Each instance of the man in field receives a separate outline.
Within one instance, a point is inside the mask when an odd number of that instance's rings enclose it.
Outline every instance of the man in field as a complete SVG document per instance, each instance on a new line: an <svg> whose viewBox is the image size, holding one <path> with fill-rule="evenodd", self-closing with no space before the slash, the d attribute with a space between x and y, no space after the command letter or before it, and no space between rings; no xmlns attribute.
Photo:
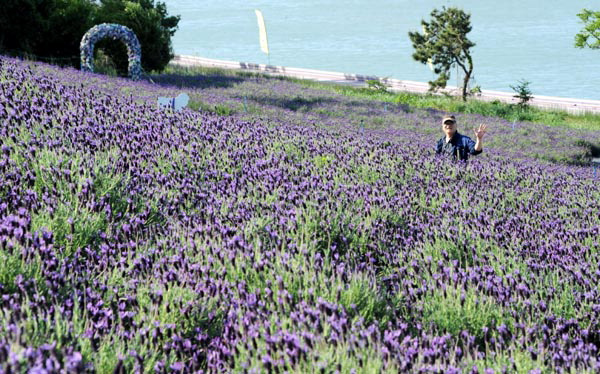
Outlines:
<svg viewBox="0 0 600 374"><path fill-rule="evenodd" d="M483 124L480 124L478 129L473 129L477 140L476 142L467 136L458 133L457 128L456 118L452 116L445 116L442 121L442 129L445 134L437 143L436 154L445 156L461 160L467 160L470 155L476 155L482 153L482 140L486 130L487 126Z"/></svg>

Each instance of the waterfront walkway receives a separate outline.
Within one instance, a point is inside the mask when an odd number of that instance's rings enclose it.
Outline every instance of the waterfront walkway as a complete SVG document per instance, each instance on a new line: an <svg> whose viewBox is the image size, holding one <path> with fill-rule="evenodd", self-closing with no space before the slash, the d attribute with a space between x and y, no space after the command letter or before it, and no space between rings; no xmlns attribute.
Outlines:
<svg viewBox="0 0 600 374"><path fill-rule="evenodd" d="M420 82L383 78L372 76L287 67L250 63L219 60L183 55L176 55L171 63L182 66L196 66L243 70L282 76L351 85L363 88L368 80L377 80L385 84L393 91L403 91L417 93L424 93L428 91L428 84ZM545 109L555 109L567 111L573 113L583 113L587 112L600 114L600 100L591 100L534 95L534 98L529 101L530 105ZM513 97L514 93L486 90L482 90L482 92L473 97L480 100L490 101L497 100L509 103L518 103L518 99ZM459 93L455 86L447 86L444 92L455 95Z"/></svg>

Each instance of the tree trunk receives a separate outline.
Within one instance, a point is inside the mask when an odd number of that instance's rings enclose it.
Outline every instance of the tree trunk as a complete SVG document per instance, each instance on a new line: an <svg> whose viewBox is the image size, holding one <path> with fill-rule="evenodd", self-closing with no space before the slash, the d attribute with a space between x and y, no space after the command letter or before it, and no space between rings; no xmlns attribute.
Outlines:
<svg viewBox="0 0 600 374"><path fill-rule="evenodd" d="M468 64L468 70L463 67L464 73L465 71L465 76L463 82L462 93L462 97L463 101L466 101L467 97L467 91L468 83L472 74L473 70L473 64L472 59L467 50L465 52Z"/></svg>
<svg viewBox="0 0 600 374"><path fill-rule="evenodd" d="M467 88L471 73L471 70L467 71L469 72L466 72L463 82L462 93L462 100L466 102L467 98Z"/></svg>

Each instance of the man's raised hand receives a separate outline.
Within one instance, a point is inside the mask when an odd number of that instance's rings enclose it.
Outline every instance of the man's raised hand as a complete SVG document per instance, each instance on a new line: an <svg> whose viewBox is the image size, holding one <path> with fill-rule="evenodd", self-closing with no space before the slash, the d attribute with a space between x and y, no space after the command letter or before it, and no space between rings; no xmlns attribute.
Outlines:
<svg viewBox="0 0 600 374"><path fill-rule="evenodd" d="M478 140L481 140L485 134L487 127L488 126L484 124L480 124L478 128L474 130L475 135Z"/></svg>

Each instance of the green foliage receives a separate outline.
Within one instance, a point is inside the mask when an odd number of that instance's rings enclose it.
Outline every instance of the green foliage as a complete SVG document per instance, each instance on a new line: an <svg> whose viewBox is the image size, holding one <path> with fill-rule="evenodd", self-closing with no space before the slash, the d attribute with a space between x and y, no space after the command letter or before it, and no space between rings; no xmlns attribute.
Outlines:
<svg viewBox="0 0 600 374"><path fill-rule="evenodd" d="M368 80L366 81L368 88L373 90L379 92L385 93L388 92L388 86L384 83L378 80L373 79L375 80Z"/></svg>
<svg viewBox="0 0 600 374"><path fill-rule="evenodd" d="M432 242L425 244L424 251L427 255L431 255L435 262L442 259L441 250L445 250L448 254L449 260L457 260L460 267L464 269L473 266L475 262L473 253L471 249L467 244L467 240L463 239L449 240L439 238Z"/></svg>
<svg viewBox="0 0 600 374"><path fill-rule="evenodd" d="M168 15L166 5L160 2L154 4L154 0L103 0L99 3L93 0L3 0L0 10L0 52L11 55L27 56L49 62L80 67L80 42L84 34L94 25L105 22L121 24L130 28L134 31L142 47L142 68L148 71L158 71L163 69L173 57L171 38L175 33L180 17ZM128 62L125 45L119 40L102 40L96 44L96 49L104 49L107 55L112 59L119 70L119 75L127 75Z"/></svg>
<svg viewBox="0 0 600 374"><path fill-rule="evenodd" d="M496 326L504 323L508 326L512 325L511 320L504 317L504 312L501 306L495 302L493 298L477 292L472 288L462 292L447 285L445 289L436 289L427 294L423 302L423 317L425 321L433 323L437 328L454 336L458 336L462 330L466 330L478 337L483 337L485 327L492 329Z"/></svg>
<svg viewBox="0 0 600 374"><path fill-rule="evenodd" d="M532 92L529 88L529 85L531 82L524 80L520 80L518 85L514 86L510 86L513 91L517 94L512 96L520 100L518 104L520 107L524 107L528 106L528 102L533 98Z"/></svg>
<svg viewBox="0 0 600 374"><path fill-rule="evenodd" d="M43 282L41 261L38 254L32 259L27 260L22 255L20 250L18 247L11 252L7 251L0 251L0 283L4 288L4 292L10 293L18 291L15 282L17 276L22 275L26 280L35 279L38 287L45 287L45 283Z"/></svg>
<svg viewBox="0 0 600 374"><path fill-rule="evenodd" d="M161 71L174 56L172 48L171 37L175 34L180 16L168 16L165 4L160 2L154 5L154 0L135 0L131 1L121 0L101 0L95 20L95 24L106 23L117 23L128 27L134 31L142 47L142 68L147 71ZM121 41L103 40L97 44L97 48L103 48L110 57L116 62L120 74L126 75L128 63L125 47Z"/></svg>
<svg viewBox="0 0 600 374"><path fill-rule="evenodd" d="M589 155L589 156L594 157L600 157L600 145L598 145L586 140L581 139L576 141L575 140L575 145L578 146L588 149Z"/></svg>
<svg viewBox="0 0 600 374"><path fill-rule="evenodd" d="M0 50L4 52L21 51L25 53L33 53L39 42L38 42L47 27L47 19L51 11L51 4L46 2L43 5L34 0L4 0L0 9Z"/></svg>
<svg viewBox="0 0 600 374"><path fill-rule="evenodd" d="M508 354L504 352L499 352L485 356L484 358L467 362L464 366L466 371L474 366L476 367L482 372L487 369L492 369L496 373L501 373L506 367L513 370L508 372L519 373L528 373L536 369L545 374L554 372L545 365L547 365L541 357L537 357L533 359L531 354L525 350L516 349Z"/></svg>
<svg viewBox="0 0 600 374"><path fill-rule="evenodd" d="M393 317L393 313L402 309L403 298L402 294L398 293L388 297L383 296L381 292L373 281L363 274L359 273L346 282L347 287L340 292L339 300L331 300L340 304L356 319L362 319L366 325L377 322L380 327L384 328Z"/></svg>
<svg viewBox="0 0 600 374"><path fill-rule="evenodd" d="M175 285L167 287L158 284L151 286L142 286L137 291L137 295L141 305L139 313L135 318L137 323L142 324L146 321L157 321L161 324L175 324L178 328L182 337L189 337L193 336L195 327L200 327L212 336L218 336L221 332L225 312L218 310L218 303L217 299L207 296L199 296L195 291L179 286ZM158 305L153 305L150 294L159 289L163 296ZM209 315L212 311L215 315L213 316ZM184 313L186 306L188 310Z"/></svg>
<svg viewBox="0 0 600 374"><path fill-rule="evenodd" d="M504 103L497 100L490 102L479 100L470 100L465 102L454 97L447 97L439 95L404 92L390 92L384 93L365 88L295 78L275 77L253 73L254 75L267 79L284 80L294 82L306 87L326 90L353 97L375 101L380 101L409 106L413 108L432 108L450 112L479 114L497 117L512 121L527 121L577 129L600 130L600 115L591 113L577 114L572 114L565 111L541 109L531 106L523 108L513 104ZM169 65L167 69L170 74L191 75L199 74L213 77L217 80L221 77L243 77L249 72L203 67L181 67L174 65ZM204 105L192 98L189 105L192 109L212 110L208 104ZM314 112L327 114L323 108L317 108ZM251 108L259 111L260 107L255 107ZM153 79L157 79L154 75Z"/></svg>
<svg viewBox="0 0 600 374"><path fill-rule="evenodd" d="M335 160L334 156L330 155L318 155L320 156L315 156L312 160L315 166L320 169L327 168L328 168L331 163Z"/></svg>
<svg viewBox="0 0 600 374"><path fill-rule="evenodd" d="M489 102L478 100L462 101L455 98L436 95L411 93L406 92L390 93L384 97L370 90L341 86L337 87L313 82L301 82L305 86L325 88L350 96L378 100L390 101L396 104L404 104L416 108L433 108L449 112L481 114L486 116L497 117L512 121L525 121L578 129L600 130L600 115L591 113L579 114L572 114L565 111L540 109L532 106L522 107L513 104L501 102L497 100Z"/></svg>
<svg viewBox="0 0 600 374"><path fill-rule="evenodd" d="M600 49L600 11L595 11L584 9L577 15L584 24L584 28L575 36L575 46L578 48L588 47L592 49Z"/></svg>
<svg viewBox="0 0 600 374"><path fill-rule="evenodd" d="M54 313L50 313L44 318L39 318L39 311L32 309L29 303L24 304L19 311L10 311L5 309L0 315L0 335L4 337L10 336L10 332L6 331L10 321L17 321L15 325L19 334L19 338L13 344L13 349L17 350L24 349L28 346L38 347L43 344L49 341L55 342L58 350L67 345L78 347L86 347L86 339L81 337L85 330L85 322L76 301L75 302L76 306L73 310L73 314L67 318L57 307ZM27 318L16 318L16 313ZM82 356L86 357L86 353L82 352Z"/></svg>
<svg viewBox="0 0 600 374"><path fill-rule="evenodd" d="M94 23L93 19L95 14L96 8L94 3L87 0L56 0L56 7L48 19L48 31L44 37L45 41L40 46L39 51L35 53L44 56L54 56L62 58L76 66L79 66L80 44L81 38Z"/></svg>
<svg viewBox="0 0 600 374"><path fill-rule="evenodd" d="M319 354L319 359L317 362L304 360L300 361L297 368L293 369L292 373L303 373L316 372L315 367L320 368L321 372L332 373L340 372L345 373L369 374L384 373L396 373L400 372L394 361L384 359L374 350L368 347L358 348L358 354L348 354L353 348L349 343L343 343L336 346L328 344L322 344L317 347Z"/></svg>
<svg viewBox="0 0 600 374"><path fill-rule="evenodd" d="M481 86L477 85L471 88L469 93L472 95L477 95L481 94Z"/></svg>
<svg viewBox="0 0 600 374"><path fill-rule="evenodd" d="M113 77L119 76L119 72L115 63L112 58L107 55L103 49L97 49L95 54L94 63L94 71L97 73L107 75Z"/></svg>
<svg viewBox="0 0 600 374"><path fill-rule="evenodd" d="M0 52L14 55L39 56L42 60L67 65L79 66L79 43L83 35L92 25L96 7L93 1L87 0L48 0L44 1L28 0L3 0L0 10Z"/></svg>
<svg viewBox="0 0 600 374"><path fill-rule="evenodd" d="M108 224L104 216L98 213L87 211L77 211L83 215L79 216L74 214L72 205L62 203L57 206L52 214L44 213L40 213L32 215L32 227L38 230L44 229L53 232L56 245L65 248L65 254L70 255L78 248L82 248L92 244L98 239L98 232L103 231L107 228Z"/></svg>
<svg viewBox="0 0 600 374"><path fill-rule="evenodd" d="M33 189L40 194L45 190L55 188L59 194L59 199L51 211L40 211L32 214L32 227L35 232L45 228L53 233L56 247L64 247L67 256L77 249L92 245L98 240L98 231L106 231L109 222L105 212L95 212L87 203L81 192L88 179L92 180L91 189L96 198L107 197L113 214L125 213L132 209L139 209L136 205L129 206L123 193L129 175L108 171L107 167L114 158L114 154L97 154L93 171L94 176L88 171L82 175L78 171L81 165L86 171L85 156L71 158L68 162L65 155L44 149L40 153L33 167L36 177ZM68 174L58 177L52 171L53 167L68 170Z"/></svg>
<svg viewBox="0 0 600 374"><path fill-rule="evenodd" d="M273 372L279 372L279 370L267 370L262 359L266 353L274 360L286 362L287 364L284 372L294 374L317 373L348 373L365 374L396 373L400 372L396 362L391 357L383 358L379 352L370 345L354 344L343 340L334 345L320 339L308 355L300 355L297 363L292 364L289 358L279 352L273 352L268 349L263 337L267 335L262 328L257 343L257 348L248 349L248 345L241 340L235 348L237 355L232 372L258 372L262 373ZM297 325L289 316L279 316L279 320L271 322L278 325L293 328ZM331 329L331 325L323 320L324 329Z"/></svg>
<svg viewBox="0 0 600 374"><path fill-rule="evenodd" d="M431 63L438 78L434 81L429 82L432 91L445 87L450 76L450 70L453 64L457 64L465 74L462 90L462 98L466 101L468 83L472 75L473 69L473 63L470 49L476 45L467 38L467 34L471 31L470 16L462 10L454 7L449 8L443 7L441 11L434 9L431 14L431 22L422 20L423 33L415 32L409 32L409 37L415 49L413 56L415 60L424 64Z"/></svg>
<svg viewBox="0 0 600 374"><path fill-rule="evenodd" d="M217 114L221 116L230 116L238 112L233 108L225 104L220 104L212 105L192 96L188 104L188 107L193 110L206 112L213 113Z"/></svg>

